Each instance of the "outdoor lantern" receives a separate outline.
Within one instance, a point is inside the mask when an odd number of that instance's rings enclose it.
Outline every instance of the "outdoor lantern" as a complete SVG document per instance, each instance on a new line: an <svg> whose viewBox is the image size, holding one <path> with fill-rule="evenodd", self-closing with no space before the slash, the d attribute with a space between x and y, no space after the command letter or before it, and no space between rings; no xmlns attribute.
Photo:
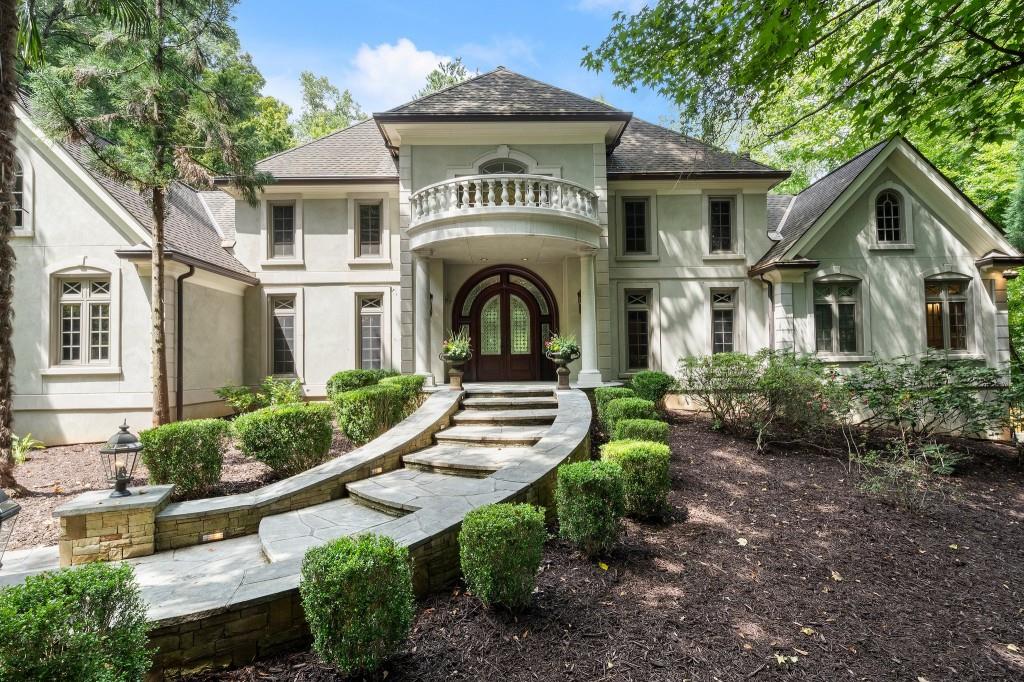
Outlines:
<svg viewBox="0 0 1024 682"><path fill-rule="evenodd" d="M2 559L15 524L17 516L21 508L15 501L10 499L4 491L0 488L0 567L2 567Z"/></svg>
<svg viewBox="0 0 1024 682"><path fill-rule="evenodd" d="M119 428L119 432L113 435L100 450L109 482L114 483L114 490L110 497L121 497L131 495L127 488L135 468L139 451L142 449L142 444L135 435L129 432L126 420Z"/></svg>

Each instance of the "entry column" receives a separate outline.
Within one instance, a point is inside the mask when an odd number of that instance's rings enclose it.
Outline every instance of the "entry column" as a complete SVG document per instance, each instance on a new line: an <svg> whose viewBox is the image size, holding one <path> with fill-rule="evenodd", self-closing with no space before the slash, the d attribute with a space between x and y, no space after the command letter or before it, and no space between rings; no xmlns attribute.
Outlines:
<svg viewBox="0 0 1024 682"><path fill-rule="evenodd" d="M421 255L414 254L414 276L413 280L414 296L414 344L415 372L426 377L426 384L431 387L434 383L430 365L431 352L430 321L431 308L430 303L429 260Z"/></svg>
<svg viewBox="0 0 1024 682"><path fill-rule="evenodd" d="M595 255L591 253L580 256L581 272L581 369L577 378L577 385L585 387L600 385L603 381L598 365L597 305L595 287Z"/></svg>

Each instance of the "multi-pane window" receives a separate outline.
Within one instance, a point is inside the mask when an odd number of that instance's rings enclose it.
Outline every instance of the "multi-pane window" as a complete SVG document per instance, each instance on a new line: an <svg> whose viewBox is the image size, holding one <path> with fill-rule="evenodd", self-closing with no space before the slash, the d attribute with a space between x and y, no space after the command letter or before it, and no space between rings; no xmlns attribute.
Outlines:
<svg viewBox="0 0 1024 682"><path fill-rule="evenodd" d="M375 295L373 296L366 296L359 299L359 338L360 342L359 353L360 369L381 369L383 362L383 347L382 340L383 318L383 296Z"/></svg>
<svg viewBox="0 0 1024 682"><path fill-rule="evenodd" d="M647 198L624 198L623 203L623 251L625 255L650 253L648 216L649 212L649 202Z"/></svg>
<svg viewBox="0 0 1024 682"><path fill-rule="evenodd" d="M708 222L710 237L710 253L728 253L734 250L733 240L734 214L734 197L711 197L708 202L709 208Z"/></svg>
<svg viewBox="0 0 1024 682"><path fill-rule="evenodd" d="M271 372L276 375L295 375L296 305L296 300L294 296L275 296L270 298L271 318Z"/></svg>
<svg viewBox="0 0 1024 682"><path fill-rule="evenodd" d="M58 359L60 363L75 364L104 364L110 362L111 336L111 312L110 279L58 279Z"/></svg>
<svg viewBox="0 0 1024 682"><path fill-rule="evenodd" d="M856 353L858 349L858 308L859 286L855 280L829 283L814 283L814 310L816 351L820 353Z"/></svg>
<svg viewBox="0 0 1024 682"><path fill-rule="evenodd" d="M358 207L358 227L359 233L358 247L360 256L376 256L381 254L381 225L382 203L360 203Z"/></svg>
<svg viewBox="0 0 1024 682"><path fill-rule="evenodd" d="M966 351L968 346L968 325L967 312L969 280L925 280L926 300L926 318L927 344L930 349L953 351Z"/></svg>
<svg viewBox="0 0 1024 682"><path fill-rule="evenodd" d="M16 159L14 162L14 173L15 171L14 184L12 190L13 200L14 228L20 228L27 224L26 216L27 210L24 201L24 171L21 163Z"/></svg>
<svg viewBox="0 0 1024 682"><path fill-rule="evenodd" d="M527 173L527 166L520 162L508 158L504 159L495 159L484 163L480 165L479 170L480 174L523 174Z"/></svg>
<svg viewBox="0 0 1024 682"><path fill-rule="evenodd" d="M625 291L625 314L627 345L627 369L632 370L640 370L649 368L650 328L650 292L644 291Z"/></svg>
<svg viewBox="0 0 1024 682"><path fill-rule="evenodd" d="M295 256L295 203L274 203L270 205L271 239L271 256L277 258L286 258Z"/></svg>
<svg viewBox="0 0 1024 682"><path fill-rule="evenodd" d="M876 232L878 242L903 242L902 215L902 206L900 194L889 190L881 192L877 197L875 204Z"/></svg>
<svg viewBox="0 0 1024 682"><path fill-rule="evenodd" d="M736 290L713 290L711 293L712 353L734 352L735 348L734 334L736 303Z"/></svg>

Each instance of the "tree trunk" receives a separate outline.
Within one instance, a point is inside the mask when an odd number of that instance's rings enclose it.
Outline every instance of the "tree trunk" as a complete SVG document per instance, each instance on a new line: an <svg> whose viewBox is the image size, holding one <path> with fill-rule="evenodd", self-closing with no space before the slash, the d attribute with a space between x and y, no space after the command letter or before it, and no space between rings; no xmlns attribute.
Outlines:
<svg viewBox="0 0 1024 682"><path fill-rule="evenodd" d="M14 224L13 203L15 118L14 109L18 78L15 66L17 33L19 25L16 0L0 0L0 487L11 488L18 494L26 491L15 481L12 448L13 367L14 363L13 340L13 285L15 257L10 241Z"/></svg>
<svg viewBox="0 0 1024 682"><path fill-rule="evenodd" d="M153 240L151 261L152 265L151 296L152 342L152 379L153 403L152 422L155 427L170 422L166 350L165 318L164 311L165 288L164 283L164 238L165 192L162 188L153 188L152 203L154 223L152 235Z"/></svg>

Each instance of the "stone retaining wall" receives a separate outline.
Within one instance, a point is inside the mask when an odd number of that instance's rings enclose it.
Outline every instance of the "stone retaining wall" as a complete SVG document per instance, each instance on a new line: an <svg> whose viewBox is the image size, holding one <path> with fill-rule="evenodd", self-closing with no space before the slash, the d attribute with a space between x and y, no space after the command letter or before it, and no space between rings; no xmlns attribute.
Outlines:
<svg viewBox="0 0 1024 682"><path fill-rule="evenodd" d="M145 486L134 490L132 495L112 498L109 490L90 491L57 508L54 512L60 523L60 532L58 544L60 567L66 567L98 561L117 561L151 555L154 551L155 515L166 506L173 486Z"/></svg>

